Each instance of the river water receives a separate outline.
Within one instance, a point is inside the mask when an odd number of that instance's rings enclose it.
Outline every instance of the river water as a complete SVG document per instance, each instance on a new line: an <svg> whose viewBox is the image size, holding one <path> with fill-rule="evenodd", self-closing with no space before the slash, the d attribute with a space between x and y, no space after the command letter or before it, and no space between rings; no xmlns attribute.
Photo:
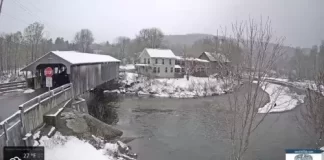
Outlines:
<svg viewBox="0 0 324 160"><path fill-rule="evenodd" d="M89 107L92 108L89 112L106 123L111 124L123 131L125 137L140 137L129 143L135 153L138 153L140 160L221 160L226 159L229 151L228 146L228 132L226 132L226 124L224 120L229 112L220 106L226 106L229 95L192 99L147 98L143 97L126 97L101 95L92 100ZM274 160L285 159L285 149L290 148L307 148L314 147L310 137L300 130L296 117L300 108L304 106L301 103L296 109L286 112L268 115L263 122L251 137L251 141L250 146L246 154L246 159L251 159ZM244 93L244 90L239 91Z"/></svg>

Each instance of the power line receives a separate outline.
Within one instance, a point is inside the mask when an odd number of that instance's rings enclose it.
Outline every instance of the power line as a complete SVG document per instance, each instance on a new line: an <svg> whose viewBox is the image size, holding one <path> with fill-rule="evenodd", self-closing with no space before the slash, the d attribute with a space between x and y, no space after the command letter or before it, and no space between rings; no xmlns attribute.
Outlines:
<svg viewBox="0 0 324 160"><path fill-rule="evenodd" d="M30 0L28 4L32 6L37 10L40 12L41 12L43 11L39 8L35 6L37 5L34 5Z"/></svg>
<svg viewBox="0 0 324 160"><path fill-rule="evenodd" d="M55 28L50 25L49 24L47 21L43 20L39 16L35 14L24 5L17 0L13 0L19 7L30 15L30 16L35 17L36 17L36 19L42 23L43 23L50 28L56 30Z"/></svg>
<svg viewBox="0 0 324 160"><path fill-rule="evenodd" d="M17 21L18 21L27 25L29 25L29 23L24 20L21 19L13 16L5 12L1 13L11 18L16 20Z"/></svg>

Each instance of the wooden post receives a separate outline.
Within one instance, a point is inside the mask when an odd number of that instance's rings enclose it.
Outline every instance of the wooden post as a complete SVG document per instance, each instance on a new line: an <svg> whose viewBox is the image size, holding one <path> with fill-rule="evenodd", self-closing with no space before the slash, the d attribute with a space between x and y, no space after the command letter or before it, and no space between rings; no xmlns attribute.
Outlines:
<svg viewBox="0 0 324 160"><path fill-rule="evenodd" d="M53 105L54 101L53 98L54 100L54 90L49 91L51 92L51 108L53 108L54 104Z"/></svg>
<svg viewBox="0 0 324 160"><path fill-rule="evenodd" d="M8 123L6 120L3 125L4 132L6 141L6 146L9 146L9 142L8 129Z"/></svg>
<svg viewBox="0 0 324 160"><path fill-rule="evenodd" d="M20 112L20 116L21 130L21 135L25 135L26 133L25 119L24 112L24 107L25 106L21 105L19 107Z"/></svg>
<svg viewBox="0 0 324 160"><path fill-rule="evenodd" d="M9 141L8 128L8 123L6 120L3 125L3 128L5 136L6 142L6 146L9 146Z"/></svg>
<svg viewBox="0 0 324 160"><path fill-rule="evenodd" d="M67 100L66 91L65 92L64 90L64 86L60 87L63 88L60 90L64 91L64 101L65 100Z"/></svg>

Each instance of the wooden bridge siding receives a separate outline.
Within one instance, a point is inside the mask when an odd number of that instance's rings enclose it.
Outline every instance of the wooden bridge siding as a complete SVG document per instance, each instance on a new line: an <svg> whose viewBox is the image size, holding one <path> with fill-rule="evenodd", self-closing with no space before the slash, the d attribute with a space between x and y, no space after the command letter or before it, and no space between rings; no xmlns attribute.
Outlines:
<svg viewBox="0 0 324 160"><path fill-rule="evenodd" d="M8 128L8 133L7 131L8 139L8 143L7 141L6 143L6 138L4 132L2 133L0 133L0 147L2 150L4 146L6 146L7 142L9 147L10 146L24 146L24 141L22 140L21 129L22 126L21 125L20 120L19 120L12 126ZM3 158L3 152L1 149L0 156L0 160L4 159Z"/></svg>
<svg viewBox="0 0 324 160"><path fill-rule="evenodd" d="M71 84L67 84L48 92L47 92L30 100L23 104L19 107L24 110L23 116L21 116L22 110L17 112L3 121L0 125L0 148L3 148L5 146L24 146L25 144L24 139L25 133L29 133L35 130L35 129L43 124L43 115L49 111L53 107L71 98L72 96L72 91ZM3 152L0 151L0 160L4 159L3 158ZM24 128L22 125L21 118L24 123ZM53 106L51 105L53 102Z"/></svg>
<svg viewBox="0 0 324 160"><path fill-rule="evenodd" d="M26 133L31 132L36 128L40 127L43 123L43 115L48 112L54 107L71 98L72 97L72 93L70 88L69 88L62 90L61 88L57 88L60 89L57 93L51 92L55 94L40 101L40 103L37 103L30 107L26 109L25 110L24 114L25 118L24 121L25 129Z"/></svg>
<svg viewBox="0 0 324 160"><path fill-rule="evenodd" d="M71 81L73 84L73 88L75 95L76 96L77 96L86 92L89 90L94 88L102 84L118 77L118 73L119 63L115 62L112 63L98 64L81 65L71 66L71 75L72 79Z"/></svg>
<svg viewBox="0 0 324 160"><path fill-rule="evenodd" d="M4 133L0 133L0 148L3 149L3 148L6 144L6 139ZM1 150L0 153L0 160L4 159L3 158L3 150Z"/></svg>

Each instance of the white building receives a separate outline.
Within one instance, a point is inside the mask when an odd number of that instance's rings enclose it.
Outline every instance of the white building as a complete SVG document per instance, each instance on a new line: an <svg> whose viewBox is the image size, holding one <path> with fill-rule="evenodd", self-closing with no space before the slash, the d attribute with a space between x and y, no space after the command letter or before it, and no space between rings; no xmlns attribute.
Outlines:
<svg viewBox="0 0 324 160"><path fill-rule="evenodd" d="M177 73L175 73L175 68L180 67L180 66L175 64L177 57L170 49L155 49L145 48L142 52L139 57L139 63L135 65L138 73L152 77L156 77L171 78L175 77Z"/></svg>

